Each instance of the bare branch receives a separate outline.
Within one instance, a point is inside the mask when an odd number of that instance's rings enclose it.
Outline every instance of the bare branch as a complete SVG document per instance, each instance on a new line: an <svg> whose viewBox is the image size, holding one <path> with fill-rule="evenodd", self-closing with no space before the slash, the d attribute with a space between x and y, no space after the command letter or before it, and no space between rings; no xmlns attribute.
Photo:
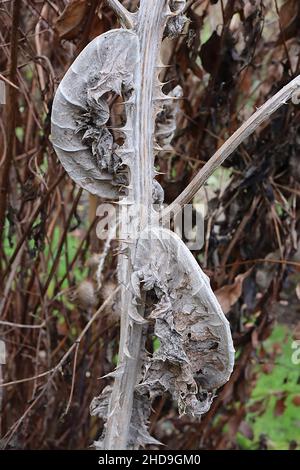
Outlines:
<svg viewBox="0 0 300 470"><path fill-rule="evenodd" d="M76 345L74 356L73 366L72 379L71 389L68 401L65 412L64 412L63 416L65 416L68 414L72 401L74 392L75 384L76 369L78 353L79 348L80 344L81 343L77 342Z"/></svg>
<svg viewBox="0 0 300 470"><path fill-rule="evenodd" d="M3 81L17 90L20 91L20 88L9 80L9 79L4 76L0 73L0 80Z"/></svg>
<svg viewBox="0 0 300 470"><path fill-rule="evenodd" d="M293 97L293 102L297 104L297 97L299 93L300 85L300 75L299 75L289 83L263 105L225 142L201 169L185 189L162 213L161 220L166 223L170 217L174 217L185 204L189 203L198 191L212 174L236 149L244 140L248 137L282 105L286 104L289 99Z"/></svg>
<svg viewBox="0 0 300 470"><path fill-rule="evenodd" d="M0 389L6 387L17 385L17 384L29 382L46 376L52 373L55 368L51 369L42 373L29 377L21 379L8 382L4 383L0 383Z"/></svg>
<svg viewBox="0 0 300 470"><path fill-rule="evenodd" d="M8 432L4 437L4 443L3 448L5 448L19 427L35 405L37 404L47 390L48 386L55 375L59 371L74 349L78 349L80 343L87 332L91 326L101 313L115 296L120 289L119 285L102 304L85 326L77 338L77 339L68 350L54 368L50 370L36 376L12 382L4 383L1 384L0 387L5 387L19 383L32 380L39 377L50 375L49 379L46 383L42 388L40 392L33 401L23 414L12 426Z"/></svg>
<svg viewBox="0 0 300 470"><path fill-rule="evenodd" d="M36 325L22 324L6 321L4 321L0 320L0 325L14 327L18 328L35 329L40 329L44 327L46 323L45 321L40 324Z"/></svg>
<svg viewBox="0 0 300 470"><path fill-rule="evenodd" d="M17 90L16 86L10 86L8 90L7 103L6 125L7 135L7 143L6 156L3 165L0 183L0 239L2 242L7 204L7 194L9 189L10 179L9 177L11 165L13 161L14 153L14 139L16 123L16 111L17 107L16 103L17 97ZM15 84L17 75L18 51L18 44L19 26L21 5L20 1L15 0L13 3L12 12L12 24L10 42L10 57L8 79L11 84Z"/></svg>

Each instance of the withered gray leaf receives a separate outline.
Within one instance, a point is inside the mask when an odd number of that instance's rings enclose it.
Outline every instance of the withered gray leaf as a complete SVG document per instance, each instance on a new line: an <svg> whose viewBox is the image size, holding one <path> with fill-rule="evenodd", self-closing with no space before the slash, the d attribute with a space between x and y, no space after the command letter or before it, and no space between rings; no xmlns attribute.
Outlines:
<svg viewBox="0 0 300 470"><path fill-rule="evenodd" d="M157 300L147 317L154 322L154 332L160 342L160 346L146 366L142 387L146 387L152 396L167 390L178 403L180 412L199 416L209 409L215 390L227 382L233 369L234 353L229 324L210 286L209 278L204 274L191 253L179 237L169 230L162 228L151 228L142 233L138 243L133 281L134 288L138 296L137 285L137 278L143 290L152 291Z"/></svg>
<svg viewBox="0 0 300 470"><path fill-rule="evenodd" d="M52 127L51 134L52 142L56 152L64 167L74 181L90 192L103 197L117 198L121 195L118 186L120 180L119 169L122 165L122 152L128 154L128 147L132 146L130 142L125 142L122 148L113 143L113 137L106 125L110 115L106 97L109 92L128 95L134 87L134 76L135 68L138 58L138 40L136 34L131 31L119 29L110 31L94 39L81 53L68 70L59 86L54 99L52 111Z"/></svg>

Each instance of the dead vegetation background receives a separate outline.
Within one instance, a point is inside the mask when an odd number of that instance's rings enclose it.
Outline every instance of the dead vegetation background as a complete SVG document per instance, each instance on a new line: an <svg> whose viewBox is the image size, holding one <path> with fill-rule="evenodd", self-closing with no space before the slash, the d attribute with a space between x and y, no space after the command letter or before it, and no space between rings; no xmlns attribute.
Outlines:
<svg viewBox="0 0 300 470"><path fill-rule="evenodd" d="M118 315L112 301L95 316L97 310L113 291L116 259L114 243L105 260L100 293L96 288L95 271L104 248L95 235L97 201L75 186L58 163L50 142L50 117L53 95L63 75L74 59L90 40L101 33L118 26L114 15L102 0L45 0L3 0L0 5L0 79L6 85L6 105L1 105L0 136L0 236L1 240L0 291L0 338L6 342L8 362L2 366L3 382L0 393L2 446L10 448L41 449L86 449L99 434L101 424L89 415L89 402L108 382L99 378L112 370L116 362L118 334ZM252 436L246 420L246 405L257 378L256 364L276 362L276 355L268 357L261 342L271 334L278 310L278 301L284 297L287 307L279 318L297 324L297 305L294 287L300 279L298 250L300 177L299 164L300 137L299 107L289 104L284 106L225 163L225 170L209 180L206 190L208 209L205 225L205 247L195 254L208 275L231 324L237 355L236 367L229 383L220 390L209 412L198 422L189 417L178 418L175 408L167 396L156 401L150 423L151 433L170 449L211 449L240 448L236 438L238 432ZM300 4L298 0L195 0L187 2L188 25L180 38L166 43L163 52L165 62L170 65L165 74L166 87L172 89L179 83L183 89L179 126L173 142L175 151L161 157L158 162L167 203L172 202L202 165L229 136L253 111L300 72ZM284 405L284 397L280 394L276 404L279 415ZM79 344L75 341L92 318L91 325L83 335ZM125 5L134 9L138 2L123 0ZM267 440L262 438L256 447L267 448Z"/></svg>

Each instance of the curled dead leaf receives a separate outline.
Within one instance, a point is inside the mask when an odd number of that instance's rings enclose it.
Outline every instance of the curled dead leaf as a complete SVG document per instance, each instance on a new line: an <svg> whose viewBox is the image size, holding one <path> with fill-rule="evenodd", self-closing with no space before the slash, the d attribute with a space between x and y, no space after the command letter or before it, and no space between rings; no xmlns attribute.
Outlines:
<svg viewBox="0 0 300 470"><path fill-rule="evenodd" d="M244 273L237 275L233 283L233 284L223 286L215 292L215 294L223 310L224 314L228 313L233 305L238 301L242 293L242 289L244 280L248 277L252 270L251 268Z"/></svg>
<svg viewBox="0 0 300 470"><path fill-rule="evenodd" d="M297 0L286 0L280 8L279 17L281 25L282 28L285 29L294 21L298 13L299 1Z"/></svg>
<svg viewBox="0 0 300 470"><path fill-rule="evenodd" d="M66 6L62 13L58 18L55 24L55 29L57 33L61 39L73 39L77 36L79 31L82 27L85 21L87 11L89 4L84 0L71 0Z"/></svg>
<svg viewBox="0 0 300 470"><path fill-rule="evenodd" d="M300 19L300 5L299 0L286 0L281 7L279 13L279 18L281 29L281 33L278 41L281 42L286 41L296 35Z"/></svg>

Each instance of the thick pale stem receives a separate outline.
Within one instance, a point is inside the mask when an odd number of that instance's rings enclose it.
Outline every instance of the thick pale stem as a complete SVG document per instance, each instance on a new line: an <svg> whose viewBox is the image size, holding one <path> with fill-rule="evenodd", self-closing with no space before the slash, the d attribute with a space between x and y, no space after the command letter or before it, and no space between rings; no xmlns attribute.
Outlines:
<svg viewBox="0 0 300 470"><path fill-rule="evenodd" d="M136 111L132 117L133 125L133 140L135 147L135 159L130 168L132 189L128 197L128 201L135 209L135 220L137 220L137 235L143 230L150 221L152 210L152 194L154 158L153 151L154 117L154 95L157 83L157 66L163 31L167 18L167 0L141 0L137 28L140 46L140 61L136 75L135 99ZM127 449L130 422L132 413L134 389L140 368L142 331L143 325L135 323L129 316L130 311L133 307L133 297L130 284L135 256L136 240L131 240L128 236L128 227L120 221L120 239L127 239L124 246L131 246L129 258L121 254L119 260L119 281L121 285L121 328L119 354L119 361L122 372L121 376L116 378L114 383L106 427L104 449ZM143 316L144 306L140 305L138 313Z"/></svg>
<svg viewBox="0 0 300 470"><path fill-rule="evenodd" d="M134 27L134 23L133 18L134 15L129 12L128 11L119 1L120 0L106 0L109 5L113 10L119 18L123 26L129 29L131 29Z"/></svg>
<svg viewBox="0 0 300 470"><path fill-rule="evenodd" d="M181 194L177 198L177 199L164 210L162 214L162 221L168 223L170 218L175 216L185 204L189 203L191 200L211 175L236 149L244 140L248 137L282 105L286 104L289 99L300 89L300 76L298 76L271 98L262 106L226 141L201 169Z"/></svg>

